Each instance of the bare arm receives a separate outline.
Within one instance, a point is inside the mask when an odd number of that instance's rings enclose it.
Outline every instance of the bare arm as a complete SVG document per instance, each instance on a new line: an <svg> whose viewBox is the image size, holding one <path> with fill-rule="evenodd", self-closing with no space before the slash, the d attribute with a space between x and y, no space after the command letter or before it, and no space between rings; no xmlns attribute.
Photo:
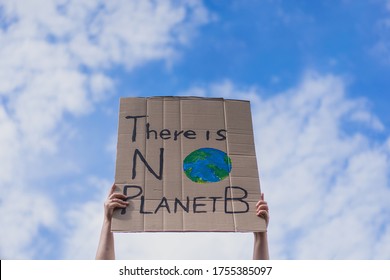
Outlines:
<svg viewBox="0 0 390 280"><path fill-rule="evenodd" d="M114 183L110 191L107 199L104 204L104 208L105 212L104 219L101 232L99 243L96 255L96 260L114 260L115 258L114 237L111 231L111 224L113 213L115 208L123 208L127 206L128 202L124 201L126 198L126 196L120 193L114 193L116 187Z"/></svg>
<svg viewBox="0 0 390 280"><path fill-rule="evenodd" d="M268 245L267 232L255 232L254 235L254 248L253 259L256 260L269 260L269 254Z"/></svg>
<svg viewBox="0 0 390 280"><path fill-rule="evenodd" d="M269 258L268 242L267 231L263 232L255 232L254 235L254 246L253 259L256 260L268 260ZM260 217L265 219L267 227L268 227L269 219L269 211L267 202L264 199L264 194L261 195L261 199L256 205L257 209L256 214Z"/></svg>

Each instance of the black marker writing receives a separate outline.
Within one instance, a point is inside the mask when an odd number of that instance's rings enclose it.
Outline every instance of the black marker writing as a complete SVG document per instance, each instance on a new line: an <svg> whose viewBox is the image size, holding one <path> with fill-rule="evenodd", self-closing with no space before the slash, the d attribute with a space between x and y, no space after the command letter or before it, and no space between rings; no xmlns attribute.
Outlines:
<svg viewBox="0 0 390 280"><path fill-rule="evenodd" d="M145 136L147 140L153 139L155 140L159 139L166 140L173 139L171 140L177 141L181 136L187 139L193 140L197 139L198 135L195 131L190 129L186 130L171 130L167 128L164 128L160 130L154 129L152 128L150 123L148 121L145 126ZM218 141L223 141L227 139L226 133L226 129L219 129L219 130L212 132L208 130L206 131L205 138L207 140L214 139ZM140 116L127 116L124 118L133 120L132 138L132 142L136 142L138 130L138 119L148 117L145 115Z"/></svg>
<svg viewBox="0 0 390 280"><path fill-rule="evenodd" d="M132 142L135 142L136 140L137 124L137 119L139 118L148 117L145 115L143 116L127 116L124 118L129 119L134 119L134 123L132 135Z"/></svg>
<svg viewBox="0 0 390 280"><path fill-rule="evenodd" d="M191 198L187 196L184 203L178 198L174 198L170 199L163 196L161 199L148 201L148 211L145 210L145 203L146 199L140 186L132 185L124 185L123 194L127 197L125 201L140 200L139 213L142 214L157 214L162 208L166 209L168 213L172 214L176 213L182 209L189 214L191 207L193 213L199 214L201 213L216 212L217 210L216 204L218 200L224 203L224 212L228 214L248 213L249 209L249 205L246 200L248 192L243 188L236 186L225 186L224 197L219 197L215 196L211 197L195 197ZM230 197L234 189L234 193L242 192L242 195L238 197ZM228 210L234 200L236 208L242 210ZM206 211L211 207L207 207L212 202L212 211ZM126 208L121 211L122 216L126 213ZM192 202L192 207L189 206Z"/></svg>
<svg viewBox="0 0 390 280"><path fill-rule="evenodd" d="M225 190L225 213L245 213L249 211L249 204L243 199L247 198L248 194L246 190L240 187L236 186L226 187ZM228 201L233 201L240 202L246 206L246 208L245 210L237 211L228 211L227 209L228 203L226 203ZM240 197L228 197L228 192L233 190L234 189L239 190L243 192L243 195ZM229 189L230 187L230 191Z"/></svg>
<svg viewBox="0 0 390 280"><path fill-rule="evenodd" d="M160 148L159 167L159 174L156 173L151 167L142 154L138 149L135 149L133 157L132 180L136 178L136 170L137 156L138 156L147 168L151 174L152 173L158 180L162 180L163 173L164 159L164 148Z"/></svg>

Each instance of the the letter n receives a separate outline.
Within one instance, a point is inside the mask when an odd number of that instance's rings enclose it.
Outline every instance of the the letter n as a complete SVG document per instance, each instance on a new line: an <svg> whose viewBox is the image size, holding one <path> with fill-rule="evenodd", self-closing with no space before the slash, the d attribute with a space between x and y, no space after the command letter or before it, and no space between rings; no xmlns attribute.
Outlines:
<svg viewBox="0 0 390 280"><path fill-rule="evenodd" d="M160 148L159 165L159 173L157 174L151 167L142 154L138 149L135 149L135 151L133 157L132 180L136 178L136 171L137 155L141 161L142 161L149 171L151 173L159 180L162 180L163 172L164 152L164 148Z"/></svg>

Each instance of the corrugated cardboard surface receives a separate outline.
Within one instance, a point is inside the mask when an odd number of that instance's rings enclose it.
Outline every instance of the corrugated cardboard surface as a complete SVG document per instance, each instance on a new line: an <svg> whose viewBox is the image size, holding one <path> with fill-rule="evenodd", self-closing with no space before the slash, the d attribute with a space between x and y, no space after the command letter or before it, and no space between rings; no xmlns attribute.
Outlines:
<svg viewBox="0 0 390 280"><path fill-rule="evenodd" d="M149 98L121 98L120 103L117 156L115 182L118 187L118 191L126 194L130 205L124 210L115 211L112 226L113 231L131 232L168 231L217 231L226 232L265 231L265 221L255 215L255 205L260 197L260 189L251 118L250 105L249 101L227 100L218 98L174 97L151 97ZM190 153L201 148L213 148L224 152L231 158L231 171L228 177L218 182L202 183L194 182L187 177L183 169L183 161Z"/></svg>

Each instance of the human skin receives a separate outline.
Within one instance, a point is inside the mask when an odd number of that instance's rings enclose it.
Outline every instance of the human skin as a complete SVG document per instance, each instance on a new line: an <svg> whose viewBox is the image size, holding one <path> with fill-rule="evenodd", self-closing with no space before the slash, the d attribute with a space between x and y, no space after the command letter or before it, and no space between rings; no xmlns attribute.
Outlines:
<svg viewBox="0 0 390 280"><path fill-rule="evenodd" d="M115 260L115 253L114 236L111 230L111 223L114 209L127 207L130 203L126 201L126 196L121 193L115 192L116 186L117 185L113 184L104 205L104 216L99 243L96 255L96 260ZM265 260L269 259L267 232L254 232L254 239L253 260ZM264 194L261 194L261 199L256 205L256 215L261 218L265 219L267 227L269 222L269 211L267 202L264 199Z"/></svg>
<svg viewBox="0 0 390 280"><path fill-rule="evenodd" d="M104 218L100 238L98 247L96 255L96 260L115 260L115 253L114 238L113 234L111 230L111 224L113 213L115 208L124 208L128 206L129 202L125 201L126 197L125 195L121 193L115 192L116 187L114 183L111 188L107 198L104 204Z"/></svg>
<svg viewBox="0 0 390 280"><path fill-rule="evenodd" d="M254 244L253 259L256 260L268 260L269 258L268 239L267 235L267 231L263 232L254 232ZM261 196L261 200L256 204L256 215L264 219L266 223L266 227L268 228L269 218L269 210L267 202L264 199L264 195L262 192Z"/></svg>

